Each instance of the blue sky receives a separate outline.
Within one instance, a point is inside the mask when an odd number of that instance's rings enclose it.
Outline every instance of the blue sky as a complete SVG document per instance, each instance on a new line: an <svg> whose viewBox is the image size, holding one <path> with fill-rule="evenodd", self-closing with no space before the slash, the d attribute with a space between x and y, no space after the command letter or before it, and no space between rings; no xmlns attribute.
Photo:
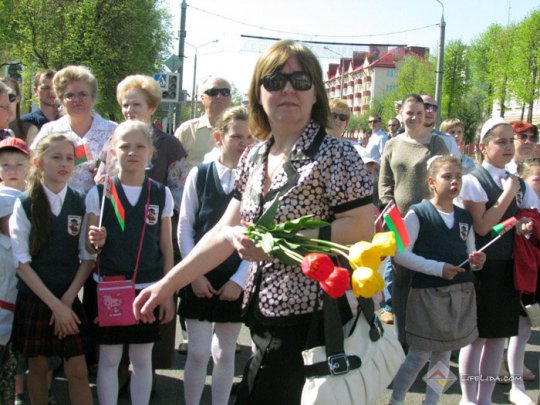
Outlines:
<svg viewBox="0 0 540 405"><path fill-rule="evenodd" d="M186 42L198 48L197 82L214 73L230 79L243 93L247 90L254 65L260 53L270 45L271 41L244 39L241 35L288 38L320 41L366 43L386 43L429 47L432 53L436 53L439 37L439 29L442 7L436 0L381 0L375 1L350 0L187 0ZM531 10L540 9L540 0L440 0L444 5L446 25L446 40L461 39L468 43L493 23L505 24L522 20ZM194 48L187 45L185 50L184 87L191 94L193 75ZM338 56L319 45L313 48L326 72L328 63L338 61ZM164 0L171 13L174 33L178 31L181 0ZM346 56L351 55L352 47L331 46L333 51ZM174 40L173 53L178 52L178 41ZM217 39L217 43L200 46ZM379 35L398 32L391 35Z"/></svg>

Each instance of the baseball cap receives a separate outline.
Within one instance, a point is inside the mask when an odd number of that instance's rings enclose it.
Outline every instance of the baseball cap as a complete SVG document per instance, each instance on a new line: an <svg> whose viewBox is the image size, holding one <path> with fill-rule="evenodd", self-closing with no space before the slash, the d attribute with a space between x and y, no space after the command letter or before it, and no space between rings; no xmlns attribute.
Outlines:
<svg viewBox="0 0 540 405"><path fill-rule="evenodd" d="M15 149L27 155L29 155L28 147L27 146L26 142L19 138L13 137L9 137L0 141L0 150L9 149Z"/></svg>

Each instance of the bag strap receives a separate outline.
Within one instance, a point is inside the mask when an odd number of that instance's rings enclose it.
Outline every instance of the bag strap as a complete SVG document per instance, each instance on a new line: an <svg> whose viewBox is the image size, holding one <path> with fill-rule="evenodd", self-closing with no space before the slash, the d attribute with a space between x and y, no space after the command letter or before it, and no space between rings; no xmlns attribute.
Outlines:
<svg viewBox="0 0 540 405"><path fill-rule="evenodd" d="M145 211L143 225L139 245L136 261L134 274L133 275L132 282L135 283L136 277L138 270L140 258L142 250L147 221L146 221L148 213L150 199L151 189L151 181L148 177L148 185L147 198L145 206ZM101 254L99 254L97 258L97 263L98 277L101 277L100 266L100 258Z"/></svg>

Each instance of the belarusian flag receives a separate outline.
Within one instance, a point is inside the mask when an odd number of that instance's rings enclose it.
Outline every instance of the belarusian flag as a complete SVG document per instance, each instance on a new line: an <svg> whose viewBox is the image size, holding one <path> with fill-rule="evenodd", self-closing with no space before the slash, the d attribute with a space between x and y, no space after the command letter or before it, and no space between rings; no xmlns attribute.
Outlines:
<svg viewBox="0 0 540 405"><path fill-rule="evenodd" d="M87 153L87 144L81 144L75 148L75 165L79 165L89 160L89 153Z"/></svg>
<svg viewBox="0 0 540 405"><path fill-rule="evenodd" d="M106 183L106 187L105 194L106 192L106 197L110 199L112 205L116 215L118 221L122 231L124 231L125 225L125 211L123 206L118 195L116 187L114 182L112 178L108 177Z"/></svg>
<svg viewBox="0 0 540 405"><path fill-rule="evenodd" d="M398 248L400 252L403 252L410 242L408 232L404 222L394 202L391 202L389 207L386 208L384 215L384 220L390 230L395 234L396 242Z"/></svg>
<svg viewBox="0 0 540 405"><path fill-rule="evenodd" d="M518 220L514 217L513 216L494 226L493 227L491 231L492 236L500 236L512 229L516 224L517 226Z"/></svg>

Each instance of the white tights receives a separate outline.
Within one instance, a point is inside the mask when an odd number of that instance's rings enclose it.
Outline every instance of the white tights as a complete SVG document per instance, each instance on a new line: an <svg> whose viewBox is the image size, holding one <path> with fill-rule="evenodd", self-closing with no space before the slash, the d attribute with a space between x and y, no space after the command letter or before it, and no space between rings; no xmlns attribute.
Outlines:
<svg viewBox="0 0 540 405"><path fill-rule="evenodd" d="M498 377L501 362L503 358L505 342L506 338L495 338L489 339L483 338L479 338L467 346L461 349L459 357L459 366L460 382L462 393L462 402L467 403L471 402L480 405L490 405L493 391Z"/></svg>
<svg viewBox="0 0 540 405"><path fill-rule="evenodd" d="M509 340L507 355L509 372L512 377L512 390L521 392L526 396L526 391L523 379L523 369L526 345L531 335L531 326L528 317L524 316L519 316L519 331L517 336L512 336ZM519 395L519 393L515 392L514 395ZM530 403L530 399L527 396L527 398Z"/></svg>
<svg viewBox="0 0 540 405"><path fill-rule="evenodd" d="M427 362L431 361L428 370L430 370L439 362L445 366L448 371L449 366L451 351L437 352L433 352L416 349L411 347L403 364L400 368L393 381L393 390L390 404L400 404L404 403L406 394L416 379L419 373ZM440 394L432 389L429 383L426 387L426 395L424 405L435 405L438 401Z"/></svg>
<svg viewBox="0 0 540 405"><path fill-rule="evenodd" d="M148 405L151 393L152 377L152 350L154 343L149 343L145 344L129 344L129 358L133 368L130 385L131 403L134 405ZM122 357L123 345L100 345L99 350L99 360L97 378L97 392L100 405L116 405L118 401L118 368Z"/></svg>
<svg viewBox="0 0 540 405"><path fill-rule="evenodd" d="M212 386L212 405L226 405L229 399L234 373L234 367L236 343L242 323L214 323L186 318L186 327L189 337L187 358L184 375L185 405L199 405L205 383L208 361L211 354L213 361Z"/></svg>

